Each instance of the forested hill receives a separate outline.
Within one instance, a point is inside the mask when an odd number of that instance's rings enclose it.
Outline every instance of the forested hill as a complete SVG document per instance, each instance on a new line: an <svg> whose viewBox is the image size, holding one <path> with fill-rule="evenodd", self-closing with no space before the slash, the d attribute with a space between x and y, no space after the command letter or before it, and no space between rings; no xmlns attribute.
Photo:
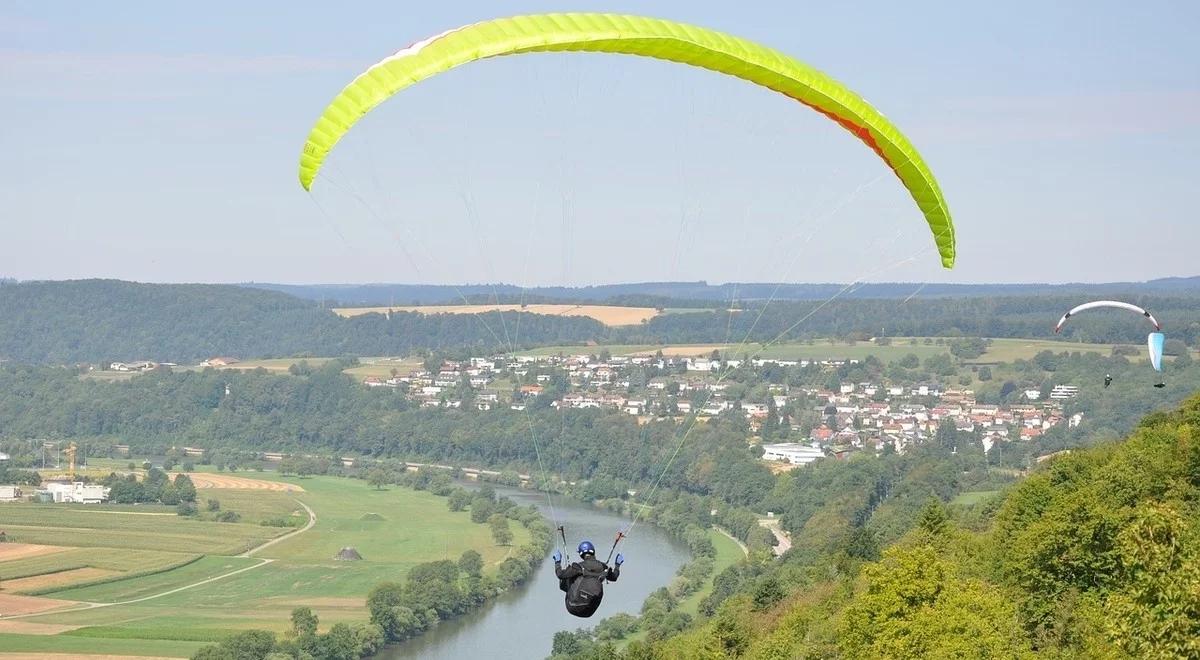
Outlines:
<svg viewBox="0 0 1200 660"><path fill-rule="evenodd" d="M844 553L819 559L791 556L769 565L746 564L717 581L737 585L713 615L670 639L632 643L623 653L586 639L556 638L556 646L575 645L577 658L739 657L748 659L825 657L860 658L1200 658L1200 409L1200 397L1192 397L1178 412L1150 414L1126 441L1055 457L1002 496L970 506L930 501L909 533L881 552L866 539L850 544Z"/></svg>
<svg viewBox="0 0 1200 660"><path fill-rule="evenodd" d="M280 293L227 285L189 284L147 284L108 280L83 280L0 285L0 358L23 363L62 363L145 360L184 363L224 354L240 358L302 355L403 355L419 348L438 349L468 347L499 349L508 343L496 314L427 316L414 313L396 313L387 318L376 314L344 320L316 303ZM524 314L519 335L527 343L579 343L603 335L604 327L593 319Z"/></svg>
<svg viewBox="0 0 1200 660"><path fill-rule="evenodd" d="M723 310L663 314L637 326L608 327L590 318L490 312L472 315L401 313L340 318L318 303L275 292L230 285L186 284L146 284L107 280L0 284L0 360L46 364L142 360L187 363L219 355L239 358L406 355L420 349L487 352L542 345L583 345L593 341L618 344L767 342L825 337L859 340L880 336L958 336L1055 338L1050 329L1061 313L1082 299L1072 295L1002 296L990 297L751 302L735 313ZM1200 344L1200 306L1196 297L1138 295L1131 292L1112 292L1112 296L1146 306L1163 322L1167 336L1193 346ZM1143 343L1149 326L1127 313L1095 312L1085 322L1070 323L1059 338L1095 342Z"/></svg>
<svg viewBox="0 0 1200 660"><path fill-rule="evenodd" d="M520 287L509 284L424 285L410 284L317 284L306 285L247 283L242 286L277 291L316 301L336 301L349 305L461 304L464 297L474 302L494 301L497 296L501 302L622 302L641 299L654 299L728 304L730 300L822 300L848 288L844 283L735 283L713 284L697 282L646 282L574 287ZM854 287L842 295L851 299L903 299L918 293L925 297L980 297L985 296L1080 295L1103 296L1115 291L1133 295L1175 295L1200 296L1200 277L1179 277L1137 282L1049 284L1027 283L1006 284L872 283Z"/></svg>

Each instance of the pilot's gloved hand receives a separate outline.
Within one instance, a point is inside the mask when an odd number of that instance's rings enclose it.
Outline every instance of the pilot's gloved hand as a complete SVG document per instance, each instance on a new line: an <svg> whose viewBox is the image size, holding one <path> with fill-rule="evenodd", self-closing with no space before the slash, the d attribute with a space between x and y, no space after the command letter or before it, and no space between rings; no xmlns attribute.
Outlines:
<svg viewBox="0 0 1200 660"><path fill-rule="evenodd" d="M562 559L562 554L560 550L556 549L552 555L553 560L556 564L561 563Z"/></svg>
<svg viewBox="0 0 1200 660"><path fill-rule="evenodd" d="M618 553L615 558L615 565L619 567L623 564L624 560L623 554L622 553Z"/></svg>

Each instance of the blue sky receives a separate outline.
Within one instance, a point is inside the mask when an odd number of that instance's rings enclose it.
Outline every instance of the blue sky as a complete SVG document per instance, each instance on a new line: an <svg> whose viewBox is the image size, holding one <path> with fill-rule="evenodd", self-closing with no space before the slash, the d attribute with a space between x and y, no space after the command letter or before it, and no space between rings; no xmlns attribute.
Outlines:
<svg viewBox="0 0 1200 660"><path fill-rule="evenodd" d="M145 281L416 282L596 283L667 279L829 281L1108 281L1198 274L1195 183L1200 147L1200 2L821 3L627 2L566 5L546 2L392 2L347 4L298 2L114 3L7 2L0 9L0 173L0 276L34 279L113 277ZM405 91L360 124L333 154L329 176L308 195L295 182L298 151L317 114L345 83L372 63L413 41L455 26L491 17L562 10L633 12L695 23L772 45L839 78L890 117L919 148L941 182L959 230L959 267L940 270L920 215L893 176L862 144L816 113L749 84L681 66L617 56L545 55L501 59L464 67Z"/></svg>

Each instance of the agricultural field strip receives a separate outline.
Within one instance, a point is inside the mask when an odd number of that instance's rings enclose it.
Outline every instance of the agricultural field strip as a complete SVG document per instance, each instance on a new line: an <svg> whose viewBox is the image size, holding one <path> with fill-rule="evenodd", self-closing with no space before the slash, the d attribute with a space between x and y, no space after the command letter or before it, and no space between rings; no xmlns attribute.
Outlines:
<svg viewBox="0 0 1200 660"><path fill-rule="evenodd" d="M198 555L179 553L141 550L136 551L120 548L72 548L63 551L29 558L0 562L0 580L7 580L38 576L86 567L90 567L116 571L149 570L175 564Z"/></svg>
<svg viewBox="0 0 1200 660"><path fill-rule="evenodd" d="M560 316L581 316L590 317L608 326L637 325L657 316L661 313L656 308L599 305L559 304L531 304L525 305L501 304L499 305L448 305L336 308L332 310L340 316L351 317L374 313L384 314L391 312L415 312L427 315L434 314L478 314L492 312L519 312Z"/></svg>
<svg viewBox="0 0 1200 660"><path fill-rule="evenodd" d="M5 618L9 619L30 618L47 615L55 615L78 611L123 605L135 604L167 596L207 584L265 566L276 560L265 558L257 558L259 563L189 584L152 595L124 601L109 603L86 603L80 606L24 615L14 615ZM268 541L239 555L243 557L250 557L255 553L278 542L309 530L314 526L317 520L315 512L304 503L298 501L310 516L309 522L305 527Z"/></svg>
<svg viewBox="0 0 1200 660"><path fill-rule="evenodd" d="M234 530L213 530L205 534L185 534L149 531L129 531L83 527L54 527L23 525L12 525L5 523L8 532L24 540L40 543L61 542L64 537L77 536L73 541L77 547L122 548L133 550L150 550L168 552L214 554L235 554L255 544L270 540L280 529L255 525L241 525L244 529L242 534L233 535Z"/></svg>

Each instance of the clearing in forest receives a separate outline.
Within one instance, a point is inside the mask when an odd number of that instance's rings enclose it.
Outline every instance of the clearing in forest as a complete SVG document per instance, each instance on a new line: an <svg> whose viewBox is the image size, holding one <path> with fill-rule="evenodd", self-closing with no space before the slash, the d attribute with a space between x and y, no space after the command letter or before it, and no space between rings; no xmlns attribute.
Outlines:
<svg viewBox="0 0 1200 660"><path fill-rule="evenodd" d="M640 325L663 312L651 307L630 307L595 305L551 304L530 304L526 305L502 304L500 305L441 305L419 306L339 308L332 311L343 317L350 317L373 313L404 312L415 312L425 314L476 314L490 312L520 312L560 316L582 316L592 318L608 326Z"/></svg>

